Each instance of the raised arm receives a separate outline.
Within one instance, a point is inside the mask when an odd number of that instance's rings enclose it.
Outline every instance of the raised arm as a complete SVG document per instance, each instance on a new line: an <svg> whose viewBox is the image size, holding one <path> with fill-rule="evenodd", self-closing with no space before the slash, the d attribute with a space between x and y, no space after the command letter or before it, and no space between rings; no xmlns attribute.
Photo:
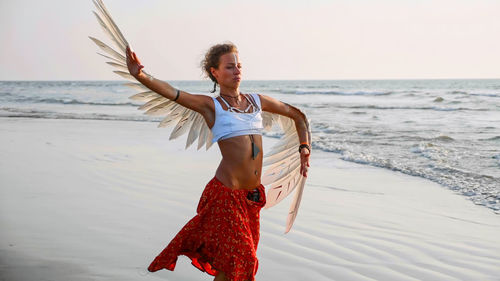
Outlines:
<svg viewBox="0 0 500 281"><path fill-rule="evenodd" d="M299 141L302 145L304 143L310 146L308 132L308 123L305 114L297 108L293 106L268 96L260 95L261 102L263 111L279 114L291 118L295 123L296 129L298 133ZM306 177L309 165L309 160L310 152L307 148L303 148L300 150L301 158L301 168L300 173Z"/></svg>
<svg viewBox="0 0 500 281"><path fill-rule="evenodd" d="M173 100L183 106L200 113L204 116L208 124L211 115L213 115L214 109L213 103L210 97L203 95L195 95L176 89L166 82L154 78L153 76L147 75L142 71L143 66L135 53L131 51L128 45L126 49L127 65L130 74L135 77L138 81L151 90L163 96L168 99Z"/></svg>

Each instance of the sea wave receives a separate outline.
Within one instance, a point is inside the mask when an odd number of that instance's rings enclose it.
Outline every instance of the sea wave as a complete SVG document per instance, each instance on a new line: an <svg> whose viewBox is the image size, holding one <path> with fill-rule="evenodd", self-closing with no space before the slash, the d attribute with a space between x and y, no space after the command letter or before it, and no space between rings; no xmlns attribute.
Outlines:
<svg viewBox="0 0 500 281"><path fill-rule="evenodd" d="M500 98L500 94L496 94L480 93L472 93L469 95L474 96L480 96L489 97Z"/></svg>
<svg viewBox="0 0 500 281"><path fill-rule="evenodd" d="M305 86L297 86L302 88L303 87L308 89L312 89L325 88L325 86L323 85L307 85ZM341 87L340 86L334 85L328 85L328 88L336 89Z"/></svg>
<svg viewBox="0 0 500 281"><path fill-rule="evenodd" d="M99 102L83 101L75 99L59 98L52 98L32 97L19 97L12 100L13 102L28 103L35 103L58 104L62 104L85 105L94 105L115 106L136 106L140 105L139 103L125 102Z"/></svg>
<svg viewBox="0 0 500 281"><path fill-rule="evenodd" d="M451 137L445 135L441 135L441 136L436 137L431 140L435 140L438 141L449 142L453 141L455 140Z"/></svg>
<svg viewBox="0 0 500 281"><path fill-rule="evenodd" d="M339 108L356 109L366 109L389 110L422 110L445 111L491 111L487 108L479 108L457 107L447 107L425 106L391 106L369 105L350 105L330 104L331 107ZM323 107L328 107L327 105Z"/></svg>
<svg viewBox="0 0 500 281"><path fill-rule="evenodd" d="M383 158L364 152L351 150L344 147L326 142L318 141L312 143L314 149L340 154L340 159L351 162L383 168L404 173L412 176L416 176L431 180L467 197L476 204L485 206L493 210L500 215L500 196L498 184L500 182L500 178L488 175L471 172L447 166L444 164L430 164L425 166L421 166L408 165L408 161L399 161L396 159ZM496 155L492 158L500 158L500 155Z"/></svg>
<svg viewBox="0 0 500 281"><path fill-rule="evenodd" d="M500 141L500 136L494 136L494 137L482 139L478 139L481 141Z"/></svg>
<svg viewBox="0 0 500 281"><path fill-rule="evenodd" d="M14 96L12 93L8 92L0 92L0 97L7 97Z"/></svg>
<svg viewBox="0 0 500 281"><path fill-rule="evenodd" d="M457 94L466 95L469 93L465 91L460 91L456 90L454 91L450 91L449 94Z"/></svg>
<svg viewBox="0 0 500 281"><path fill-rule="evenodd" d="M395 92L389 91L385 92L373 91L364 91L348 92L344 92L333 90L315 91L293 90L286 90L281 92L285 94L304 95L331 95L352 96L381 96L390 95L394 93Z"/></svg>
<svg viewBox="0 0 500 281"><path fill-rule="evenodd" d="M101 81L0 81L0 86L7 86L12 85L17 87L22 86L39 88L52 87L60 88L63 87L103 87L107 88L109 87L113 87L125 84L127 82L121 81L111 81L113 80L107 81L103 80Z"/></svg>
<svg viewBox="0 0 500 281"><path fill-rule="evenodd" d="M497 160L496 162L497 166L500 166L500 154L495 154L497 155L493 155L492 158L493 159Z"/></svg>
<svg viewBox="0 0 500 281"><path fill-rule="evenodd" d="M156 122L161 121L162 118L154 117L143 115L114 115L98 113L78 113L58 112L48 111L33 109L9 108L4 107L0 109L0 117L32 118L53 119L72 119L95 120L104 120L127 121Z"/></svg>

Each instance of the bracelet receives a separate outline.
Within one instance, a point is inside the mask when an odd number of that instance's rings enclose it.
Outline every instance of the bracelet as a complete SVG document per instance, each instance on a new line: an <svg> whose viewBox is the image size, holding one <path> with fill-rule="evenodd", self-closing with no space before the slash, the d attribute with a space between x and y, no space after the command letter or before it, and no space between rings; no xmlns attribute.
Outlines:
<svg viewBox="0 0 500 281"><path fill-rule="evenodd" d="M301 149L303 148L307 148L310 154L311 149L310 151L310 146L306 143L302 143L299 147L299 153L301 153Z"/></svg>
<svg viewBox="0 0 500 281"><path fill-rule="evenodd" d="M176 90L177 94L175 98L176 99L171 100L174 101L175 101L179 98L180 92L177 88L177 92Z"/></svg>

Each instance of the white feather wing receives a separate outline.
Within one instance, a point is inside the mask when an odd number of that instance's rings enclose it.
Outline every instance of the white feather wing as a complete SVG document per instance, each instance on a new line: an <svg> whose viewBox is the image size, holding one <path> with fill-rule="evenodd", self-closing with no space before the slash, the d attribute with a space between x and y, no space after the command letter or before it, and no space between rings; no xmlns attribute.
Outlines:
<svg viewBox="0 0 500 281"><path fill-rule="evenodd" d="M306 180L304 176L300 174L300 155L297 150L300 144L294 121L287 117L280 115L264 112L263 117L264 126L266 130L270 130L273 123L277 123L282 128L283 134L278 142L273 146L269 152L264 155L264 160L263 165L265 170L263 174L262 183L267 187L266 204L264 208L269 208L277 204L289 195L295 190L294 198L292 200L287 218L285 234L289 232L297 215L301 200ZM308 130L309 143L311 143L311 133L309 128ZM306 119L308 129L310 122Z"/></svg>
<svg viewBox="0 0 500 281"><path fill-rule="evenodd" d="M208 149L212 146L212 133L203 118L200 114L167 99L160 95L153 92L143 85L130 75L126 66L126 60L125 49L129 44L111 17L102 0L93 0L97 10L94 14L106 34L116 47L117 51L100 40L93 37L89 37L105 54L97 53L110 61L106 62L117 70L113 72L131 82L124 84L138 92L129 98L145 102L139 109L144 110L146 115L165 116L158 126L165 127L175 125L169 139L174 139L187 133L186 149L198 139L197 150L204 146ZM261 182L268 187L266 208L274 206L295 190L294 196L287 219L286 233L290 230L297 215L306 179L300 173L300 156L297 152L299 141L293 120L284 116L263 112L263 123L265 130L270 130L273 124L277 122L283 131L283 136L264 157L264 164L265 171ZM309 143L311 143L311 134L309 130Z"/></svg>
<svg viewBox="0 0 500 281"><path fill-rule="evenodd" d="M159 127L175 126L170 135L170 139L175 139L187 133L186 149L198 139L198 150L204 145L208 150L212 145L212 134L202 116L198 113L182 106L150 90L136 80L133 76L129 74L127 67L125 50L129 44L112 18L105 6L102 0L92 0L97 10L94 14L105 33L115 46L116 50L100 40L93 37L88 37L106 54L98 54L108 59L107 63L116 69L113 72L125 79L130 81L130 83L124 84L139 92L130 97L131 99L145 102L139 109L144 110L146 114L156 116L166 116L160 123Z"/></svg>

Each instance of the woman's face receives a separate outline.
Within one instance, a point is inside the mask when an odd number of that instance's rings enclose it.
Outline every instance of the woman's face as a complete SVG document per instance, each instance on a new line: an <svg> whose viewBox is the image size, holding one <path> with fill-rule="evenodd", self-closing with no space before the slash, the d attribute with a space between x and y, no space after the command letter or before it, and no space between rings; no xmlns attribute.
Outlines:
<svg viewBox="0 0 500 281"><path fill-rule="evenodd" d="M216 79L218 83L221 87L233 88L234 89L238 88L241 80L241 65L238 54L239 53L228 53L221 56L219 60L219 67L216 69L211 67L212 74Z"/></svg>

